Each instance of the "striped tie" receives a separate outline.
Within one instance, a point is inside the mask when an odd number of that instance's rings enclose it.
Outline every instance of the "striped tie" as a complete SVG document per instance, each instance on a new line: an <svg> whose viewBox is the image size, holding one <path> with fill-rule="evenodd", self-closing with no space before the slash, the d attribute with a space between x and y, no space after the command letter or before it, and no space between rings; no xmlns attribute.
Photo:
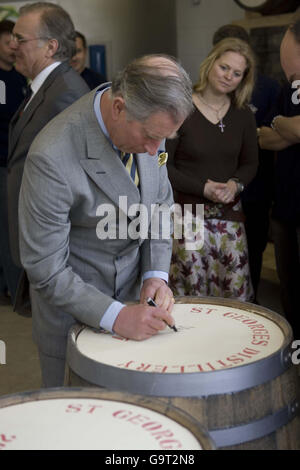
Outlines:
<svg viewBox="0 0 300 470"><path fill-rule="evenodd" d="M121 152L120 156L123 163L130 176L134 182L137 187L139 186L139 179L137 167L135 158L133 154L129 153Z"/></svg>

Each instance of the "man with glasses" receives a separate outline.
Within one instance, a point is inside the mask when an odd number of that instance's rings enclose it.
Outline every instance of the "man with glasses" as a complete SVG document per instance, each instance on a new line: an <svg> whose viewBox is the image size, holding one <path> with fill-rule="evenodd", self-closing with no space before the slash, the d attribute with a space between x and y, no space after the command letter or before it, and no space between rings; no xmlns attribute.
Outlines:
<svg viewBox="0 0 300 470"><path fill-rule="evenodd" d="M75 51L75 32L73 23L67 12L59 6L51 3L39 2L23 6L20 10L20 16L15 25L11 39L11 45L16 57L15 68L31 81L31 88L26 99L22 104L13 117L10 124L8 163L8 210L10 245L12 256L15 263L20 267L18 235L18 200L24 164L30 145L37 134L52 118L79 98L89 90L83 79L70 67L69 62Z"/></svg>

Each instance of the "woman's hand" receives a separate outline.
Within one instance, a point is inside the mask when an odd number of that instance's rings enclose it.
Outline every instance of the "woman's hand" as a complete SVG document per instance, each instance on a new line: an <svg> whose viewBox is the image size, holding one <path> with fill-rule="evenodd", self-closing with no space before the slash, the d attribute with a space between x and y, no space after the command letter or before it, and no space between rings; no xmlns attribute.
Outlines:
<svg viewBox="0 0 300 470"><path fill-rule="evenodd" d="M229 179L227 183L221 183L215 182L209 179L208 179L204 187L204 196L208 199L216 203L220 203L227 204L234 201L237 190L237 185L235 181Z"/></svg>
<svg viewBox="0 0 300 470"><path fill-rule="evenodd" d="M238 189L237 183L233 180L228 180L224 189L220 190L217 191L217 198L218 196L220 202L227 204L233 202Z"/></svg>
<svg viewBox="0 0 300 470"><path fill-rule="evenodd" d="M224 202L220 199L220 195L225 190L227 186L225 183L221 183L215 182L209 179L208 179L204 187L204 195L205 197L213 202L217 203L220 202Z"/></svg>

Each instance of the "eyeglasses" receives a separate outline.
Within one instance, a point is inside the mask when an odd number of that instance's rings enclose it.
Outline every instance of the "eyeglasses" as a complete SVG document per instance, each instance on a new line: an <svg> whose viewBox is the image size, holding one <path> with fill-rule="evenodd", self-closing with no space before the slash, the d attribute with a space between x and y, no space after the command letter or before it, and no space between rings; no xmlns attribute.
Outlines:
<svg viewBox="0 0 300 470"><path fill-rule="evenodd" d="M23 38L23 37L18 34L11 33L11 41L14 41L18 43L19 44L24 43L35 40L47 40L50 38L44 37L39 37L28 39Z"/></svg>

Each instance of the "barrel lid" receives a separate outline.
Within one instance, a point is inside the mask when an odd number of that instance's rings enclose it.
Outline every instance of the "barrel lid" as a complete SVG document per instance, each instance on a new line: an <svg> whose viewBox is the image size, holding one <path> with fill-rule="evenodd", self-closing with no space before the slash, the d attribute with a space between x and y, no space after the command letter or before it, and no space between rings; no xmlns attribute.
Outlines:
<svg viewBox="0 0 300 470"><path fill-rule="evenodd" d="M158 406L163 407L162 404L155 405L148 401L144 407L139 397L114 397L113 392L102 397L101 393L80 392L75 389L54 389L46 392L40 391L35 393L0 399L0 416L1 430L0 449L19 450L25 449L44 450L74 450L131 450L200 450L207 448L213 449L214 445L196 421L185 413L174 409L168 412L168 416L158 410Z"/></svg>
<svg viewBox="0 0 300 470"><path fill-rule="evenodd" d="M286 347L286 332L282 329L283 323L271 312L246 303L222 301L205 303L196 299L190 303L177 302L172 313L178 332L167 328L159 334L141 342L126 339L103 331L85 327L76 332L76 338L69 338L74 347L68 349L68 358L71 368L75 367L75 372L85 379L85 370L90 369L92 376L92 382L104 386L112 386L110 381L116 370L122 371L123 380L126 373L136 373L130 380L120 386L129 391L128 384L133 379L132 387L137 386L137 382L144 380L157 384L157 376L161 382L177 383L177 392L181 382L186 384L189 379L207 383L216 380L232 380L233 373L241 376L240 390L244 388L242 377L245 372L245 367L252 366L252 372L256 370L259 376L266 373L264 366L268 368L268 373L262 378L279 375L282 368L282 354ZM101 383L95 381L99 370L101 370ZM137 393L146 393L138 388ZM270 372L270 362L273 365ZM156 389L156 384L150 390Z"/></svg>

